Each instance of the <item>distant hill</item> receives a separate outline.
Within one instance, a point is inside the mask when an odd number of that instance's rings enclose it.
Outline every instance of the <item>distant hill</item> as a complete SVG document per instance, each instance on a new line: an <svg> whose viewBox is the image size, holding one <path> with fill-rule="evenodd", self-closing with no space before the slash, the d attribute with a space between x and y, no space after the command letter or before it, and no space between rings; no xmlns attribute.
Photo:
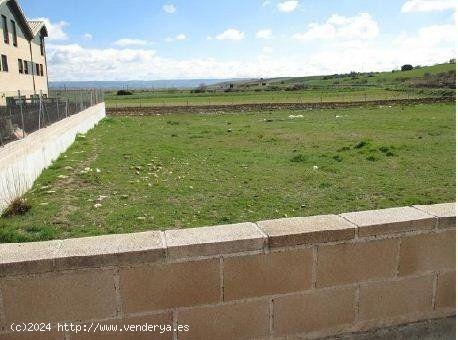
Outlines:
<svg viewBox="0 0 458 340"><path fill-rule="evenodd" d="M162 89L173 88L186 89L198 87L201 83L210 86L219 83L231 81L237 81L241 79L174 79L170 80L137 81L61 81L50 81L50 88L100 88L108 90L129 89Z"/></svg>
<svg viewBox="0 0 458 340"><path fill-rule="evenodd" d="M255 79L251 78L225 79L183 79L139 81L62 81L50 82L50 88L101 88L107 90L116 90L123 89L136 90L169 89L173 88L186 90L196 88L203 83L211 90L225 89L244 90L300 90L309 88L350 86L355 87L362 86L377 87L390 86L440 88L455 88L456 63L444 63L430 66L417 66L411 71L396 70L388 72L354 72L343 74L324 75L303 77L290 77Z"/></svg>
<svg viewBox="0 0 458 340"><path fill-rule="evenodd" d="M340 74L300 77L290 77L255 79L243 79L236 81L226 81L209 86L213 89L233 87L236 90L300 90L313 88L346 87L359 87L357 86L370 87L397 86L437 88L444 88L455 89L456 63L445 63L430 66L416 66L413 70L407 71L395 70L388 72L352 72L345 74Z"/></svg>

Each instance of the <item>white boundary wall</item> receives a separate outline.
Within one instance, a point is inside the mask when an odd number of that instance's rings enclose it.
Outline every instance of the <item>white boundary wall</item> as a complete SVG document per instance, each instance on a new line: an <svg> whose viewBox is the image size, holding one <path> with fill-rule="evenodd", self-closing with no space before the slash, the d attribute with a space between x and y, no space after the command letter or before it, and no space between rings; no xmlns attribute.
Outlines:
<svg viewBox="0 0 458 340"><path fill-rule="evenodd" d="M99 121L105 117L105 103L100 103L85 110L28 135L24 139L12 142L0 148L0 211L7 207L12 200L22 195L31 188L34 182L45 168L46 168L64 152L74 141L77 134L86 132L95 126Z"/></svg>

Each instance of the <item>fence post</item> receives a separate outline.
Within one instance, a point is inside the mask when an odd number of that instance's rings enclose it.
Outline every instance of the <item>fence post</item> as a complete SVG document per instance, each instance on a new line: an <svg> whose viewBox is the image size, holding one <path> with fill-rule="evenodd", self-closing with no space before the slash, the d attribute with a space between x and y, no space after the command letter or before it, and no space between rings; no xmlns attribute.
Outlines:
<svg viewBox="0 0 458 340"><path fill-rule="evenodd" d="M57 115L59 121L60 119L59 104L59 98L57 98L56 103Z"/></svg>
<svg viewBox="0 0 458 340"><path fill-rule="evenodd" d="M65 108L66 117L68 117L68 106L69 100L67 97L66 102L66 110Z"/></svg>
<svg viewBox="0 0 458 340"><path fill-rule="evenodd" d="M22 126L22 138L26 137L25 136L25 128L23 112L22 99L20 90L18 90L18 95L20 107L21 122Z"/></svg>
<svg viewBox="0 0 458 340"><path fill-rule="evenodd" d="M40 90L39 99L39 107L38 124L38 129L41 129L41 123L42 107L43 103L42 102L42 94Z"/></svg>

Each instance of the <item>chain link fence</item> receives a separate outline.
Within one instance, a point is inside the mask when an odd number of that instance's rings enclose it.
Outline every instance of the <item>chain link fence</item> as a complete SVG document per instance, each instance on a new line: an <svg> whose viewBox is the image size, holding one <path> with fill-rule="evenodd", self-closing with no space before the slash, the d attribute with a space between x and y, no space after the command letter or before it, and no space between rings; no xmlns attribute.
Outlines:
<svg viewBox="0 0 458 340"><path fill-rule="evenodd" d="M31 96L28 100L18 91L17 96L13 97L8 97L6 106L0 106L0 147L12 141L24 138L28 134L48 126L54 123L84 110L103 101L103 91L99 89L71 90L65 89L49 90L49 96L41 95Z"/></svg>

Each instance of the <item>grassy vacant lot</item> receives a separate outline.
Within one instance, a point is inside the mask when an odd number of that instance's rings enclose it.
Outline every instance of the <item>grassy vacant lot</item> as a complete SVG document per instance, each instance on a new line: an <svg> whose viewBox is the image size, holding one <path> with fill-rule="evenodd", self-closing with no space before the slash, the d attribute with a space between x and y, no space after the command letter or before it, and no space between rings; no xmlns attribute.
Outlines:
<svg viewBox="0 0 458 340"><path fill-rule="evenodd" d="M165 90L150 92L138 92L129 96L118 96L113 92L107 93L105 96L107 107L136 107L140 106L211 105L247 104L252 103L300 103L323 102L343 102L373 100L398 99L403 99L425 97L418 91L400 91L372 88L361 88L353 89L343 88L339 89L333 88L331 89L321 89L298 91L261 91L247 90L236 92L196 93L192 93L188 90ZM428 97L433 95L428 93Z"/></svg>
<svg viewBox="0 0 458 340"><path fill-rule="evenodd" d="M73 146L42 174L26 197L33 207L26 215L0 219L0 242L28 241L168 228L182 228L293 216L302 216L415 204L428 204L455 200L455 107L451 104L304 111L281 111L269 113L202 115L176 115L145 117L109 117L85 136L79 137Z"/></svg>
<svg viewBox="0 0 458 340"><path fill-rule="evenodd" d="M261 103L275 103L340 102L374 100L419 98L430 97L455 96L455 83L456 65L448 63L418 68L409 71L354 73L339 75L264 79L264 87L259 80L244 80L233 83L234 88L228 93L228 83L208 87L204 93L193 93L189 90L179 90L175 89L148 91L135 91L132 95L118 96L115 91L106 92L105 98L108 107L156 106L179 105L211 105Z"/></svg>

